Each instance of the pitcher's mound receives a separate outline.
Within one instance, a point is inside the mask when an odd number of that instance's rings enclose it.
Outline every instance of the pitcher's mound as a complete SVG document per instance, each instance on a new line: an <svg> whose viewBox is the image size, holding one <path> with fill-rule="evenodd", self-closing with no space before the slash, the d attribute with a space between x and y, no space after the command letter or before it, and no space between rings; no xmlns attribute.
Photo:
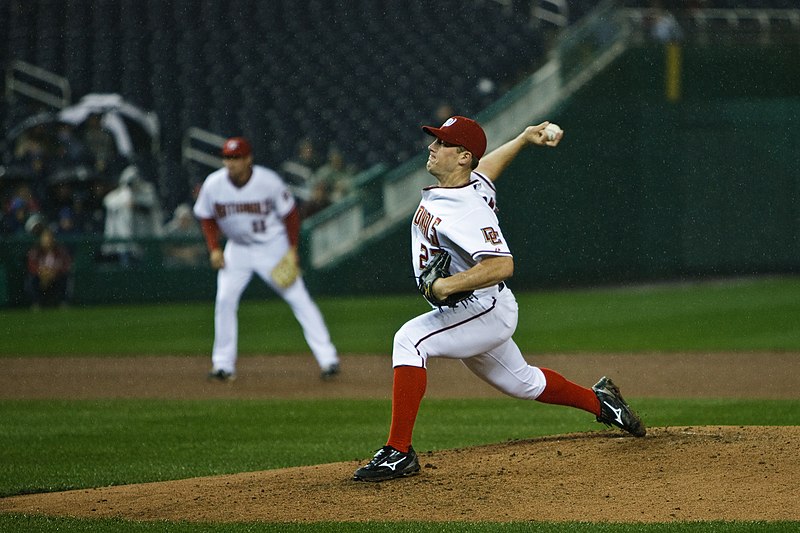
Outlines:
<svg viewBox="0 0 800 533"><path fill-rule="evenodd" d="M796 452L800 447L800 427L725 427L651 428L646 438L636 439L615 431L602 431L525 440L469 448L420 453L421 473L417 476L380 483L352 482L352 472L367 460L232 475L12 497L0 500L0 511L82 517L116 517L138 520L180 520L209 522L424 521L571 521L658 522L697 520L800 520L800 505L796 491L800 478Z"/></svg>

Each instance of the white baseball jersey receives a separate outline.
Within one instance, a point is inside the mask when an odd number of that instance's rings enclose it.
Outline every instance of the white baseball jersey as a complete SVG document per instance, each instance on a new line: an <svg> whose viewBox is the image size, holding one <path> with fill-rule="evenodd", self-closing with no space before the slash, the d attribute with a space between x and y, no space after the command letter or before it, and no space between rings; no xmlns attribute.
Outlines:
<svg viewBox="0 0 800 533"><path fill-rule="evenodd" d="M229 240L239 244L266 244L278 239L288 240L283 219L295 206L294 198L277 173L262 166L253 165L251 179L241 188L235 186L229 179L227 169L223 168L210 174L203 184L194 207L194 214L201 219L215 219L219 227Z"/></svg>
<svg viewBox="0 0 800 533"><path fill-rule="evenodd" d="M434 255L443 250L452 256L451 274L467 270L477 264L482 256L490 255L499 256L510 256L511 252L502 234L494 208L496 192L490 181L473 172L471 182L459 188L429 187L422 191L422 199L412 221L412 258L415 276L419 276L422 270Z"/></svg>
<svg viewBox="0 0 800 533"><path fill-rule="evenodd" d="M471 174L471 180L476 191L478 191L492 210L497 211L496 188L489 178L477 172L473 171Z"/></svg>
<svg viewBox="0 0 800 533"><path fill-rule="evenodd" d="M504 393L519 398L536 399L544 389L546 381L541 369L527 363L512 338L518 319L518 306L513 294L504 282L474 292L474 296L455 306L435 309L406 322L395 335L393 345L393 367L406 366L426 367L429 357L458 358L475 374ZM486 256L512 256L501 230L496 213L496 192L492 181L473 171L469 184L457 188L431 187L422 190L422 199L412 221L412 260L416 277L436 252L445 251L451 255L450 274L470 269Z"/></svg>

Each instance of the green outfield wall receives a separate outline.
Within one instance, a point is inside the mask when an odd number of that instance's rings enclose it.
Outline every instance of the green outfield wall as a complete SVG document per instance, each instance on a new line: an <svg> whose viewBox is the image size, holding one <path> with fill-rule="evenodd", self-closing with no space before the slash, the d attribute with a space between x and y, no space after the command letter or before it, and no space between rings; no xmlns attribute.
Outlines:
<svg viewBox="0 0 800 533"><path fill-rule="evenodd" d="M529 149L511 165L498 184L501 223L517 260L512 285L517 289L700 277L800 271L800 48L770 46L684 47L679 50L678 78L670 77L666 49L660 45L631 49L549 116L566 130L566 138L557 150ZM77 255L73 296L76 304L140 301L170 301L214 298L215 276L204 261L194 266L178 266L164 261L164 242L145 242L145 260L128 268L98 261L99 240L79 239L70 243ZM315 294L376 294L413 290L408 224L399 224L377 239L366 242L354 254L329 267L305 273L308 285ZM0 251L0 296L7 305L25 305L21 274L30 239L6 239ZM260 284L252 283L246 297L262 297L270 293ZM668 100L666 87L678 88L677 97Z"/></svg>
<svg viewBox="0 0 800 533"><path fill-rule="evenodd" d="M800 203L800 47L729 46L719 49L703 47L680 48L679 99L667 100L667 48L659 45L632 49L548 117L563 126L567 136L557 150L530 149L519 156L498 182L499 217L516 259L513 287L524 289L544 287L800 271ZM359 253L326 270L315 272L312 282L319 292L342 286L392 291L412 289L408 226L396 227L380 241L365 243Z"/></svg>

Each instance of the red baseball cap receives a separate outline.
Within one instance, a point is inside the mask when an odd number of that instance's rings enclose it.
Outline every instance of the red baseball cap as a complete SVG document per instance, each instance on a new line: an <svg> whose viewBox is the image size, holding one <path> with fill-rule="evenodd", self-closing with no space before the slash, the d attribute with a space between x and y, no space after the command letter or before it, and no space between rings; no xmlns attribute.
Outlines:
<svg viewBox="0 0 800 533"><path fill-rule="evenodd" d="M485 133L480 125L474 120L461 116L454 116L445 121L440 128L429 126L422 126L423 131L428 134L449 143L462 146L470 152L476 159L480 159L486 151L487 141Z"/></svg>
<svg viewBox="0 0 800 533"><path fill-rule="evenodd" d="M223 157L245 157L251 155L252 151L251 145L247 139L243 137L232 137L227 139L223 145L221 153Z"/></svg>

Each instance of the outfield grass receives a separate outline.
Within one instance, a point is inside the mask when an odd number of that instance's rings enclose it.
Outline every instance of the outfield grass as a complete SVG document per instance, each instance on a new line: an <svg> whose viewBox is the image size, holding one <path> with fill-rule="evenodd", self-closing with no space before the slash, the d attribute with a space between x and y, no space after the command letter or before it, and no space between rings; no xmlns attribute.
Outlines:
<svg viewBox="0 0 800 533"><path fill-rule="evenodd" d="M352 524L348 523L280 524L166 524L162 522L135 522L119 520L101 520L85 521L74 519L18 516L8 517L0 516L0 531L49 532L53 531L107 533L120 532L137 533L157 531L171 533L205 532L222 533L278 532L283 533L311 532L316 533L479 533L688 533L751 533L755 532L792 533L797 532L797 524L789 522L712 522L665 524L596 524L569 522L565 523L538 523L534 522L514 523L433 523L417 522L389 523L366 523ZM10 526L3 530L4 525Z"/></svg>
<svg viewBox="0 0 800 533"><path fill-rule="evenodd" d="M514 338L524 352L750 351L800 351L800 277L758 278L723 282L516 294L520 305L520 321ZM26 309L0 310L0 356L41 355L209 354L213 338L213 302L203 303L79 308L33 312ZM429 309L419 295L403 296L317 299L340 353L389 353L394 332L408 319ZM240 309L240 354L308 353L302 334L287 305L273 298L267 301L244 301Z"/></svg>
<svg viewBox="0 0 800 533"><path fill-rule="evenodd" d="M569 522L565 523L538 523L534 522L514 523L438 523L434 524L422 522L382 523L366 523L352 524L348 523L280 524L166 524L162 522L135 522L119 520L105 520L83 521L75 519L19 516L7 517L0 515L0 528L9 525L8 531L47 532L56 531L106 533L119 532L138 533L155 531L173 533L203 532L226 533L276 532L285 533L307 532L318 533L482 533L688 533L751 533L756 532L793 533L797 531L797 523L771 522L713 522L666 524L596 524Z"/></svg>

